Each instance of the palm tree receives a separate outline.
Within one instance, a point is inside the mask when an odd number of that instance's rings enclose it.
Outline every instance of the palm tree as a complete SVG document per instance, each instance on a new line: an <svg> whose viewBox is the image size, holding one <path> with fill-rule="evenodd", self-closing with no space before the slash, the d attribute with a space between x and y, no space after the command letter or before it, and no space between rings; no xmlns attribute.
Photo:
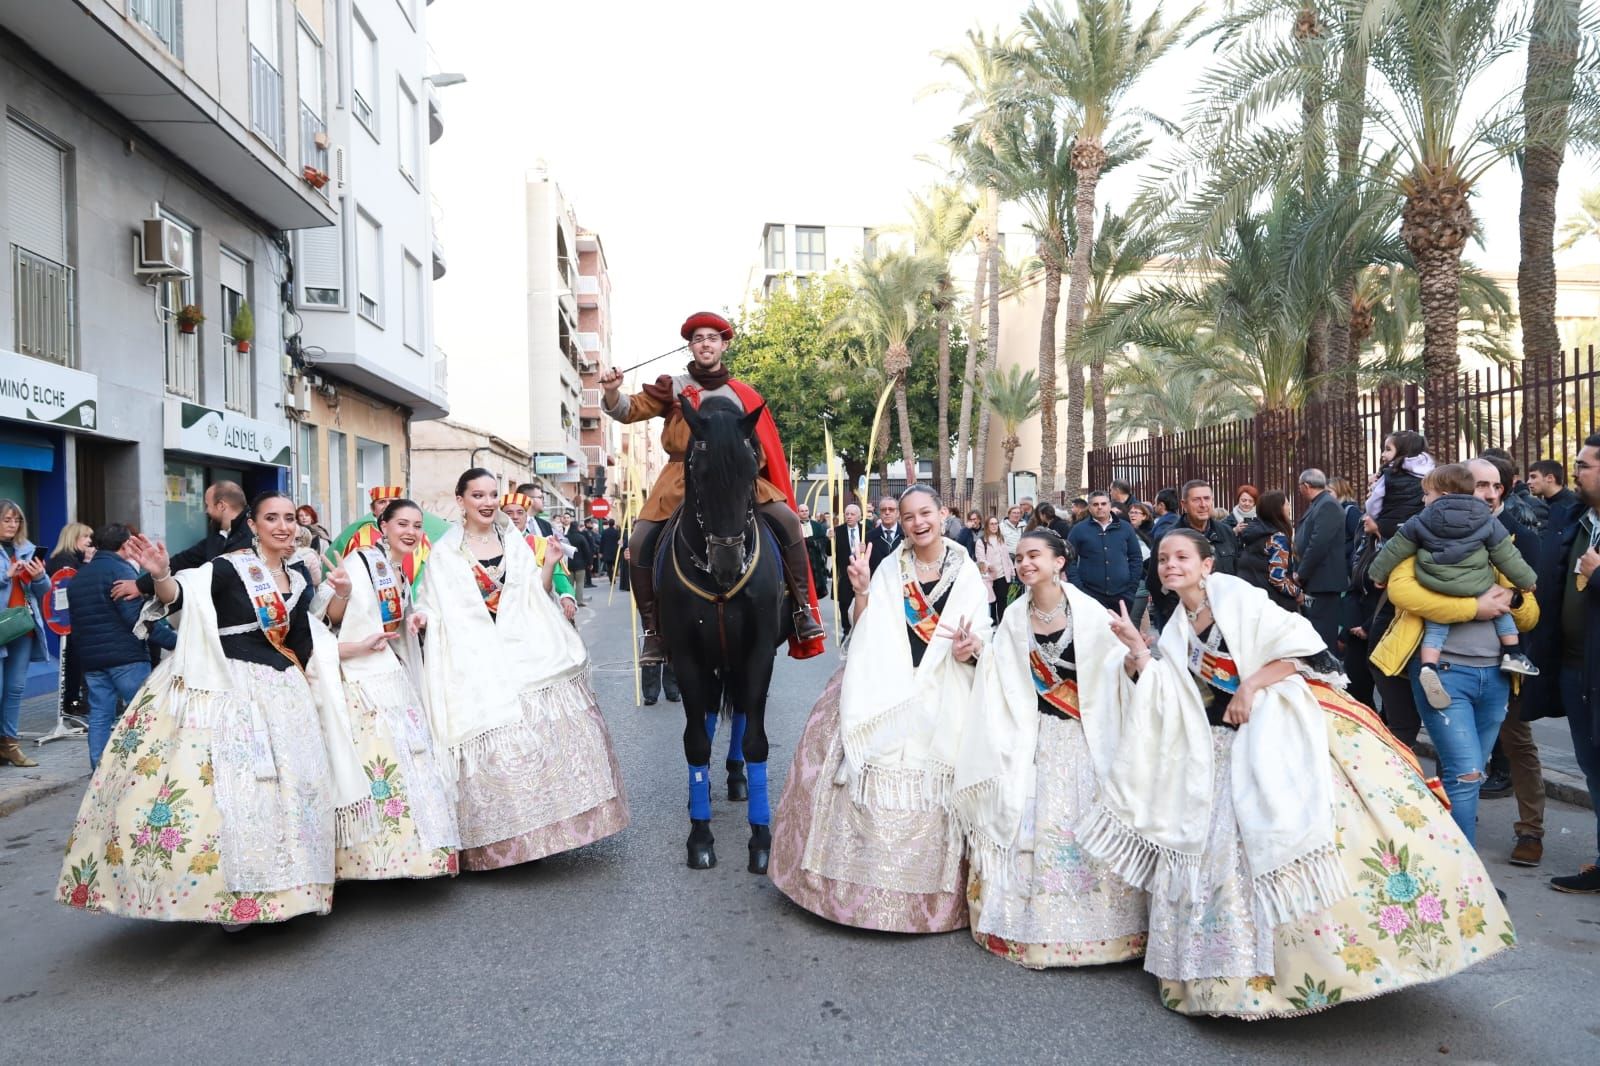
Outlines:
<svg viewBox="0 0 1600 1066"><path fill-rule="evenodd" d="M1118 438L1126 440L1142 434L1152 436L1184 431L1249 417L1254 412L1254 403L1208 370L1175 370L1169 358L1157 358L1131 345L1112 359L1107 378L1111 391L1109 405Z"/></svg>
<svg viewBox="0 0 1600 1066"><path fill-rule="evenodd" d="M1044 273L1044 307L1040 326L1038 383L1041 401L1041 450L1039 491L1047 499L1056 491L1057 414L1056 371L1057 356L1056 325L1064 267L1071 250L1067 221L1072 207L1076 176L1071 160L1071 142L1063 136L1048 106L1036 103L1022 120L1000 130L994 146L976 146L972 153L975 169L1007 199L1018 202L1029 215L1028 227L1036 238ZM1081 375L1069 375L1068 414L1070 435L1076 425L1077 447L1074 481L1082 465L1082 402ZM1069 437L1068 462L1074 461L1072 443Z"/></svg>
<svg viewBox="0 0 1600 1066"><path fill-rule="evenodd" d="M1016 119L1018 71L1006 58L1007 43L996 33L968 30L964 49L934 53L941 63L956 70L960 83L952 88L963 94L960 106L966 117L945 141L971 181L982 188L982 207L975 236L980 246L979 266L975 273L955 458L954 480L957 491L966 496L966 473L973 402L987 368L997 360L999 331L999 192L992 182L986 180L973 164L973 150L981 147L992 153L1000 130ZM986 460L989 419L989 409L980 403L973 459L974 490L979 490ZM989 294L987 332L979 320L986 286ZM977 347L981 335L986 338L986 353L980 357Z"/></svg>
<svg viewBox="0 0 1600 1066"><path fill-rule="evenodd" d="M1154 255L1157 246L1155 238L1149 230L1134 231L1129 218L1115 213L1108 204L1103 214L1090 256L1090 285L1085 312L1085 326L1091 326L1103 317L1119 284L1140 272ZM1090 370L1090 392L1092 408L1091 449L1104 450L1109 444L1108 406L1105 378L1106 350L1101 345L1086 345L1087 351L1077 356L1069 351L1068 358L1087 359Z"/></svg>
<svg viewBox="0 0 1600 1066"><path fill-rule="evenodd" d="M968 198L966 189L953 185L941 185L914 199L911 209L911 233L915 252L932 264L936 276L931 296L938 329L937 432L934 471L942 498L953 500L949 453L950 330L952 313L958 301L952 268L952 258L973 242L978 206ZM969 338L969 361L972 343Z"/></svg>
<svg viewBox="0 0 1600 1066"><path fill-rule="evenodd" d="M862 339L871 354L881 360L884 373L892 382L902 453L909 481L915 480L917 465L911 430L905 377L912 361L908 342L922 316L922 300L933 290L937 279L934 265L922 257L893 251L856 264L853 271L853 293L845 311L826 328L829 335L850 329Z"/></svg>
<svg viewBox="0 0 1600 1066"><path fill-rule="evenodd" d="M1558 250L1569 250L1588 238L1600 240L1600 185L1583 190L1580 196L1580 210L1570 216L1564 221L1561 229L1562 243L1558 246Z"/></svg>
<svg viewBox="0 0 1600 1066"><path fill-rule="evenodd" d="M1072 138L1069 157L1075 180L1073 211L1075 227L1065 329L1065 350L1073 351L1084 322L1091 269L1096 193L1100 176L1109 164L1108 145L1114 140L1133 140L1136 129L1116 128L1123 117L1117 111L1134 84L1180 37L1199 9L1164 27L1160 5L1142 22L1135 25L1129 0L1078 0L1076 18L1070 19L1058 0L1032 6L1022 17L1024 45L1020 57L1039 89L1065 107ZM1081 369L1075 365L1069 369L1067 471L1074 490L1082 477L1082 424ZM1042 489L1053 489L1053 482L1041 469ZM1048 393L1054 384L1040 381ZM1053 475L1053 453L1047 461Z"/></svg>
<svg viewBox="0 0 1600 1066"><path fill-rule="evenodd" d="M1001 444L1005 457L1002 483L1007 485L1014 465L1014 456L1020 445L1017 433L1020 426L1040 412L1040 392L1036 376L1033 370L1023 371L1018 365L1011 365L1002 372L998 367L989 371L984 380L984 400L987 407L1000 421L1004 434Z"/></svg>

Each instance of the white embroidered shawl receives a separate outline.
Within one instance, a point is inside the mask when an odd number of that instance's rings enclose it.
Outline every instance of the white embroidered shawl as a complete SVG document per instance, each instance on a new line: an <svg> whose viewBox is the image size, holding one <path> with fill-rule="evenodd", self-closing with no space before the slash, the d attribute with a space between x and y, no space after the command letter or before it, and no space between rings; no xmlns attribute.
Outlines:
<svg viewBox="0 0 1600 1066"><path fill-rule="evenodd" d="M1036 802L1035 758L1041 720L1030 666L1032 590L1008 607L986 653L980 658L957 759L951 805L963 830L973 864L985 880L1005 884L1019 853L1033 851L1033 841L1023 838L1026 811ZM1075 587L1063 583L1077 672L1080 719L1097 773L1108 767L1117 745L1118 705L1126 675L1122 668L1126 649L1111 630L1105 607Z"/></svg>
<svg viewBox="0 0 1600 1066"><path fill-rule="evenodd" d="M907 629L900 559L913 549L904 541L880 565L870 583L868 604L853 628L841 696L840 714L845 766L857 801L888 809L931 810L946 805L960 743L962 712L971 692L974 667L952 659L950 637L936 635L926 648L919 665L913 668ZM964 616L982 641L989 635L987 589L964 548L949 539L943 540L956 571L940 619L953 627Z"/></svg>
<svg viewBox="0 0 1600 1066"><path fill-rule="evenodd" d="M434 546L423 574L417 607L428 614L422 692L434 738L449 748L452 758L445 761L452 782L462 761L470 768L478 757L505 743L524 743L531 735L524 722L523 700L531 692L548 688L586 692L587 653L582 641L544 590L531 548L520 533L501 526L505 572L496 617L491 617L476 584L459 525L453 525Z"/></svg>
<svg viewBox="0 0 1600 1066"><path fill-rule="evenodd" d="M368 781L358 759L342 687L337 641L316 615L307 615L313 636L313 653L304 670L318 714L332 778L337 846L348 847L368 839L377 827ZM177 626L177 641L171 660L172 672L192 694L231 694L235 686L221 642L212 591L214 561L173 575L182 590L182 620ZM270 755L258 761L258 774L269 773ZM264 720L253 730L258 738L268 738ZM147 618L163 613L146 611Z"/></svg>
<svg viewBox="0 0 1600 1066"><path fill-rule="evenodd" d="M1160 658L1150 662L1120 708L1119 739L1108 769L1101 774L1101 798L1078 831L1080 843L1131 884L1175 898L1181 889L1195 887L1210 818L1213 771L1210 732L1198 681L1186 667L1192 629L1183 611L1176 611L1160 637ZM1299 672L1257 694L1248 723L1240 727L1232 749L1230 790L1256 898L1268 922L1275 926L1327 908L1351 891L1335 848L1332 785L1324 714ZM1206 578L1212 613L1243 679L1278 659L1305 659L1327 650L1309 622L1272 604L1265 592L1236 577L1214 574Z"/></svg>

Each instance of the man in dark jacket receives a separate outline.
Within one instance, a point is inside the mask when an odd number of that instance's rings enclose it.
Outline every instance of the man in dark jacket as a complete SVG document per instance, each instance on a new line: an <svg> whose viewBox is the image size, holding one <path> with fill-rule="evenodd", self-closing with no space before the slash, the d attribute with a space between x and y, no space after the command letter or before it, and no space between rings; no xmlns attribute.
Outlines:
<svg viewBox="0 0 1600 1066"><path fill-rule="evenodd" d="M1128 518L1128 508L1141 503L1133 493L1131 483L1120 479L1111 481L1108 490L1111 501L1112 512L1119 517L1124 519Z"/></svg>
<svg viewBox="0 0 1600 1066"><path fill-rule="evenodd" d="M253 535L244 514L249 504L242 488L236 482L220 481L208 487L203 495L204 509L208 519L215 527L202 540L170 557L172 573L199 567L220 556L252 545ZM154 596L154 581L148 574L118 582L112 593L118 600Z"/></svg>
<svg viewBox="0 0 1600 1066"><path fill-rule="evenodd" d="M1296 581L1304 593L1302 610L1332 654L1339 655L1338 642L1343 607L1342 598L1350 583L1349 560L1345 549L1343 508L1328 488L1328 479L1323 471L1314 468L1303 471L1297 483L1302 512L1295 534Z"/></svg>
<svg viewBox="0 0 1600 1066"><path fill-rule="evenodd" d="M607 519L605 527L600 536L600 568L611 577L612 583L616 582L616 575L615 571L618 561L617 553L620 542L620 535L614 519Z"/></svg>
<svg viewBox="0 0 1600 1066"><path fill-rule="evenodd" d="M1524 645L1542 673L1523 680L1522 714L1525 719L1566 716L1580 773L1584 775L1592 806L1600 808L1600 678L1600 549L1600 514L1600 432L1587 437L1574 465L1578 499L1551 509L1540 543L1537 594L1541 617ZM1586 865L1576 874L1552 878L1550 885L1559 891L1591 894L1600 893L1600 825L1597 821L1596 865Z"/></svg>
<svg viewBox="0 0 1600 1066"><path fill-rule="evenodd" d="M1116 612L1121 605L1130 609L1137 590L1144 562L1140 541L1132 526L1114 513L1108 493L1096 490L1087 497L1089 518L1073 525L1067 539L1072 549L1068 580L1111 610Z"/></svg>
<svg viewBox="0 0 1600 1066"><path fill-rule="evenodd" d="M572 581L576 603L580 607L586 606L584 589L590 585L587 580L588 570L593 560L595 549L580 523L574 520L569 525L567 533L567 544L571 547L565 559Z"/></svg>
<svg viewBox="0 0 1600 1066"><path fill-rule="evenodd" d="M1549 514L1558 507L1576 505L1579 499L1567 484L1567 471L1561 462L1549 459L1541 459L1529 464L1527 480L1522 486L1537 507L1542 507L1539 530L1548 519Z"/></svg>
<svg viewBox="0 0 1600 1066"><path fill-rule="evenodd" d="M1146 573L1146 583L1149 590L1152 623L1159 633L1177 606L1177 597L1162 586L1158 567L1160 540L1174 529L1187 528L1200 533L1211 543L1213 550L1213 572L1233 575L1237 573L1238 543L1232 527L1213 518L1215 493L1209 482L1197 479L1185 483L1179 497L1179 518L1162 530L1158 525Z"/></svg>
<svg viewBox="0 0 1600 1066"><path fill-rule="evenodd" d="M899 524L898 503L895 497L885 496L878 502L878 521L874 523L869 532L869 564L871 572L875 574L877 569L899 544L903 537L903 532Z"/></svg>
<svg viewBox="0 0 1600 1066"><path fill-rule="evenodd" d="M140 613L139 601L113 599L112 588L117 581L134 581L138 570L129 557L128 544L132 533L126 525L112 522L93 533L94 556L70 582L69 593L73 631L70 640L80 651L89 703L88 743L91 768L95 768L123 707L130 703L152 670L148 645L132 633ZM168 647L175 646L175 635L167 629Z"/></svg>
<svg viewBox="0 0 1600 1066"><path fill-rule="evenodd" d="M866 542L869 531L861 522L861 508L852 502L844 507L843 522L833 530L835 564L838 569L834 586L839 622L842 633L848 634L851 628L850 611L854 596L854 590L845 572L851 559Z"/></svg>

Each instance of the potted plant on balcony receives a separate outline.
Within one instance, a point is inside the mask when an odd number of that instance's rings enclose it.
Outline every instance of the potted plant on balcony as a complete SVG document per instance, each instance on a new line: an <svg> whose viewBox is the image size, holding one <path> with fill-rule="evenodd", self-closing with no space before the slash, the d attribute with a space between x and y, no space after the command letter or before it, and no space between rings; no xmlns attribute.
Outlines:
<svg viewBox="0 0 1600 1066"><path fill-rule="evenodd" d="M236 350L241 354L248 353L253 342L254 327L253 314L248 303L241 301L231 324L231 334Z"/></svg>
<svg viewBox="0 0 1600 1066"><path fill-rule="evenodd" d="M179 309L175 316L181 332L187 334L194 334L199 324L206 319L198 305L188 304Z"/></svg>
<svg viewBox="0 0 1600 1066"><path fill-rule="evenodd" d="M329 179L328 173L319 169L313 165L308 164L303 167L303 179L314 188L320 190L328 183Z"/></svg>

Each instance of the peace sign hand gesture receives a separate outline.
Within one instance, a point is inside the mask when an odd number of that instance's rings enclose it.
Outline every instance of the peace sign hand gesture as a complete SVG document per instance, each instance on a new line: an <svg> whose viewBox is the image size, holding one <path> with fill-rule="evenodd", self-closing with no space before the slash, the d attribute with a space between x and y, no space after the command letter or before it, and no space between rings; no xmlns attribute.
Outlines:
<svg viewBox="0 0 1600 1066"><path fill-rule="evenodd" d="M952 639L952 654L957 661L970 663L975 661L982 647L982 643L970 628L970 619L963 615L957 625L941 624L935 634Z"/></svg>

